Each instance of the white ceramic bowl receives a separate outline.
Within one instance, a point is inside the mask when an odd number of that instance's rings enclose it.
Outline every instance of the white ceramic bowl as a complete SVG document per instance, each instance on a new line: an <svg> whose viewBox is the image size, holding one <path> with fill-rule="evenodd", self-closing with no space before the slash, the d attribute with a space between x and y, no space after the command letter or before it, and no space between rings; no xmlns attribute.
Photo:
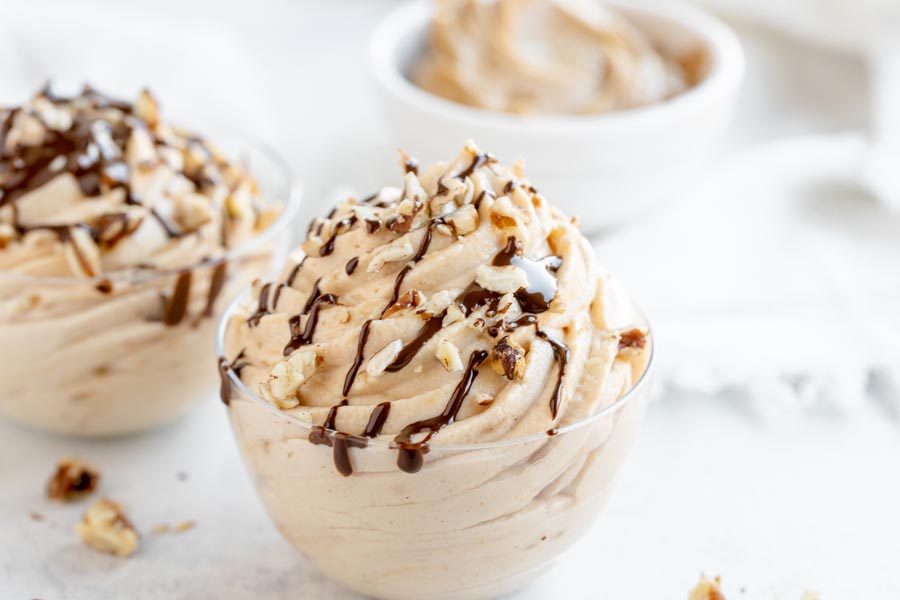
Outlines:
<svg viewBox="0 0 900 600"><path fill-rule="evenodd" d="M585 231L596 231L641 215L658 203L670 201L685 191L709 158L729 119L744 70L743 52L735 35L724 23L699 9L680 2L611 0L607 3L622 13L650 37L662 50L679 54L701 47L708 57L705 75L699 83L676 97L653 105L592 116L550 116L524 117L472 108L440 98L415 86L406 76L426 46L432 10L429 0L419 0L394 9L377 27L370 42L370 63L383 111L392 131L394 143L427 163L453 156L469 137L506 163L523 158L529 178L550 201L572 215L578 215Z"/></svg>

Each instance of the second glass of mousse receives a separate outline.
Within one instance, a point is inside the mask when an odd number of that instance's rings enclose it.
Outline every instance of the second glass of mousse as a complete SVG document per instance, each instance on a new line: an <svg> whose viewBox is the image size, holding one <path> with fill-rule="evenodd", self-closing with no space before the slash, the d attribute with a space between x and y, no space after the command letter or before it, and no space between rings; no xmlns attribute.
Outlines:
<svg viewBox="0 0 900 600"><path fill-rule="evenodd" d="M525 179L520 165L508 169L470 142L456 158L424 169L405 155L402 184L362 199L350 199L311 225L296 262L278 280L258 283L225 314L219 334L223 399L248 468L271 517L288 541L326 575L364 594L389 599L461 599L493 597L521 586L586 532L602 506L638 430L647 397L651 348L647 324L615 281L598 266L593 249L572 221L559 212Z"/></svg>
<svg viewBox="0 0 900 600"><path fill-rule="evenodd" d="M21 106L0 110L0 415L39 429L77 435L117 435L143 430L171 421L198 402L216 393L215 373L206 357L217 319L235 291L280 267L285 251L284 224L293 212L288 174L278 159L261 149L242 147L244 163L233 162L203 137L171 126L161 119L157 101L145 90L132 103L110 98L88 87L74 97L60 97L46 89Z"/></svg>

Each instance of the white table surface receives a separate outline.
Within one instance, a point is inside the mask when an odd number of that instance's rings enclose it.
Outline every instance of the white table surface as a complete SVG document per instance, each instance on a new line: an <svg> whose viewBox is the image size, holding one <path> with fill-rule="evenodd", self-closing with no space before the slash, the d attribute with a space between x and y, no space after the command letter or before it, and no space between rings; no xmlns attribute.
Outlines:
<svg viewBox="0 0 900 600"><path fill-rule="evenodd" d="M514 598L644 599L683 598L701 572L723 575L728 598L799 599L803 589L819 589L825 599L900 598L900 476L900 427L875 405L865 405L850 415L813 414L779 424L761 420L735 398L667 394L653 406L636 449L600 522L556 567ZM345 599L355 598L308 569L271 526L245 475L220 404L211 398L179 424L152 434L109 442L90 442L47 436L0 423L0 599L82 600L100 598L176 599L201 598ZM304 180L308 214L337 182L375 189L381 176L368 163L390 164L365 71L364 54L366 30L391 1L253 2L240 4L159 0L152 10L163 15L212 16L232 26L265 68L276 118L273 139ZM800 46L746 25L739 26L750 62L740 113L722 152L733 153L753 143L797 133L839 131L865 124L864 78L860 62ZM58 458L77 453L97 464L103 474L101 493L122 502L144 536L139 552L127 561L86 551L71 530L86 504L60 505L44 499L44 484ZM182 533L157 536L150 531L160 523L174 524L195 519L197 527ZM30 510L44 515L43 522L31 519Z"/></svg>

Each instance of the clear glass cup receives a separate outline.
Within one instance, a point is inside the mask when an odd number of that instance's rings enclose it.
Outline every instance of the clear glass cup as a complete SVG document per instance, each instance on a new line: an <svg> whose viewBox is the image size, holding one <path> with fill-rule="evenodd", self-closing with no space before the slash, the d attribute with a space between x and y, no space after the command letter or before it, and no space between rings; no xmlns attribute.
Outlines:
<svg viewBox="0 0 900 600"><path fill-rule="evenodd" d="M339 583L372 597L395 600L491 598L522 587L588 531L610 494L614 480L635 441L646 408L652 371L652 355L642 376L628 393L592 417L559 429L554 435L542 433L524 438L461 446L431 445L420 471L412 475L397 468L398 451L388 441L375 439L362 448L349 445L354 474L346 478L336 470L332 447L310 443L311 424L279 410L246 387L225 360L220 362L221 394L247 469L268 513L281 533L315 568ZM228 319L246 295L225 312L217 337L217 350L222 357Z"/></svg>
<svg viewBox="0 0 900 600"><path fill-rule="evenodd" d="M210 368L209 352L218 319L231 299L255 278L275 274L282 264L290 244L288 226L300 203L299 193L292 193L290 173L279 155L260 146L242 144L224 148L240 160L257 179L264 202L283 207L278 219L256 237L218 257L188 267L170 271L135 270L108 274L95 278L51 278L0 272L0 416L38 429L80 436L105 436L135 433L173 421L199 402L214 396L217 388L215 371Z"/></svg>

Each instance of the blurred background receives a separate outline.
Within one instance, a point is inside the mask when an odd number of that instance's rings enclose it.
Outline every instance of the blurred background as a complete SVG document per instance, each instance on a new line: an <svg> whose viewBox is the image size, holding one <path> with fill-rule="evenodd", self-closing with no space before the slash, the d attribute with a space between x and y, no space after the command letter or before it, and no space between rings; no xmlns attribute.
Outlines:
<svg viewBox="0 0 900 600"><path fill-rule="evenodd" d="M799 598L804 590L818 590L825 599L900 598L900 308L900 3L884 0L701 0L737 31L746 54L747 70L734 120L706 176L651 216L592 238L603 262L632 289L656 329L660 367L656 399L635 454L601 523L554 570L516 598L680 598L701 573L722 574L728 598ZM298 230L348 190L366 192L400 181L394 149L378 110L366 60L370 30L399 0L114 1L21 3L4 0L0 34L0 104L19 103L50 79L65 89L89 81L102 90L127 97L148 84L171 119L217 135L249 135L270 142L288 159L304 192ZM56 538L23 520L26 493L8 491L0 521L16 544L0 543L0 574L5 567L13 598L183 597L353 598L303 567L269 524L243 478L220 408L207 403L183 424L112 452L107 462L127 481L122 498L143 494L130 465L141 459L163 510L202 513L199 527L167 553L149 551L100 579L90 575L93 557L55 549ZM39 473L75 444L52 439L31 458ZM11 451L34 436L3 425L0 450ZM0 472L26 478L26 468L0 458ZM191 489L175 481L173 462L192 472ZM223 546L220 528L227 527L239 541ZM99 446L80 443L81 453L100 452Z"/></svg>

